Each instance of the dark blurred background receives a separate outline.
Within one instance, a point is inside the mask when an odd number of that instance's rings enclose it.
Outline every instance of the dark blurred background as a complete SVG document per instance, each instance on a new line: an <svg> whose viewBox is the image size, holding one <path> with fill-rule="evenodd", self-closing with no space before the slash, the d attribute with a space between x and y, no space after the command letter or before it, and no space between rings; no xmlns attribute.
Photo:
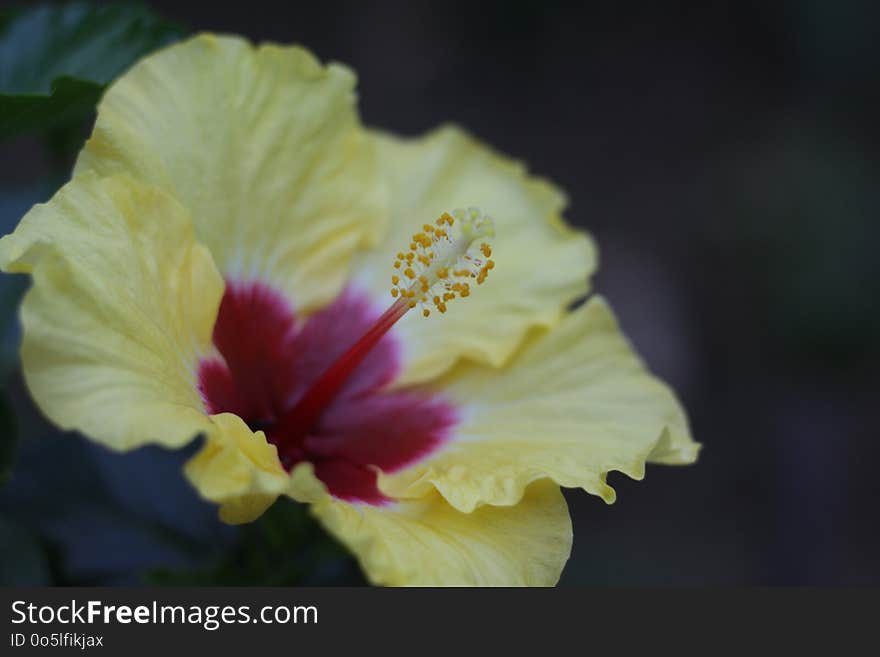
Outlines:
<svg viewBox="0 0 880 657"><path fill-rule="evenodd" d="M578 8L562 2L280 2L211 3L153 0L151 7L192 29L237 32L254 39L304 43L322 58L343 61L359 71L362 116L367 124L414 136L442 122L455 121L568 190L572 202L566 218L596 236L603 256L595 287L617 308L623 326L654 371L673 385L690 413L694 435L705 447L698 465L686 468L650 467L644 483L612 475L619 499L611 508L582 492L569 492L576 546L561 583L579 585L880 585L880 525L878 521L880 273L880 143L880 49L875 2L824 1L661 3L653 2L587 3ZM183 456L150 449L120 457L72 435L60 435L43 421L24 390L16 359L17 332L13 327L3 341L2 372L20 439L13 478L0 492L0 581L66 583L190 582L351 583L361 581L357 569L332 542L325 541L293 504L278 504L264 521L244 529L223 528L183 481L178 468ZM7 233L31 203L48 198L69 170L71 146L29 137L0 144L0 222ZM0 278L0 315L14 314L24 280Z"/></svg>

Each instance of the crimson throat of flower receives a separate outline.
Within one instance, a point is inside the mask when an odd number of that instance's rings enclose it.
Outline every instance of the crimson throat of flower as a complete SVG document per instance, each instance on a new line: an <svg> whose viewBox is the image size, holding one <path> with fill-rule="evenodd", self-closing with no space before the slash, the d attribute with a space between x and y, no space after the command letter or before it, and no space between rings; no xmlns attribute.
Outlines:
<svg viewBox="0 0 880 657"><path fill-rule="evenodd" d="M494 266L491 248L486 242L477 243L480 239L494 237L494 222L475 208L442 214L433 225L425 224L420 232L413 235L408 252L398 252L394 264L395 273L391 277L393 303L357 341L318 377L296 404L279 419L278 428L287 441L299 441L311 432L324 412L349 377L385 334L410 310L420 306L424 317L430 317L430 305L442 314L446 312L447 304L456 298L470 296L470 279L474 279L478 285L483 283Z"/></svg>

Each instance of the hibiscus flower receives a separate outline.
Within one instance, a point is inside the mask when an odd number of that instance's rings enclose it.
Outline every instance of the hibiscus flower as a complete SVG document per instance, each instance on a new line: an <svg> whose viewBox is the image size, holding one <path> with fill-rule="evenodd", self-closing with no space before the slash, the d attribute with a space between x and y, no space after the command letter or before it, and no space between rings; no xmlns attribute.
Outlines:
<svg viewBox="0 0 880 657"><path fill-rule="evenodd" d="M228 523L251 522L282 495L309 505L320 522L356 555L371 582L392 585L548 585L556 583L570 552L573 531L560 486L581 488L613 503L608 471L642 479L646 463L692 463L698 454L682 410L671 391L647 371L620 332L607 303L595 295L581 305L597 260L592 240L563 222L564 194L454 127L442 127L421 138L405 139L362 128L356 111L355 76L341 64L322 65L304 48L251 44L237 37L201 35L144 58L109 88L100 104L95 129L78 158L72 179L46 204L35 206L0 244L0 268L30 274L34 281L22 304L22 363L29 390L50 421L120 451L153 443L176 449L201 436L204 445L185 467L186 476Z"/></svg>

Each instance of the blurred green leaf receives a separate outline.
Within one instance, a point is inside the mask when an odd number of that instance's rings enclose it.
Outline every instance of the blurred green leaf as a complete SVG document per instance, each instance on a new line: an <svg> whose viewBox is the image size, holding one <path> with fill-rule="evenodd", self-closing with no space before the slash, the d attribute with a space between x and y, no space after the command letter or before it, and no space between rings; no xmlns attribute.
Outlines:
<svg viewBox="0 0 880 657"><path fill-rule="evenodd" d="M0 12L0 140L25 132L44 130L84 118L94 108L106 85L142 56L181 37L186 33L183 28L158 17L144 6L129 4L102 6L89 3L73 3L61 5L41 5Z"/></svg>
<svg viewBox="0 0 880 657"><path fill-rule="evenodd" d="M353 558L312 519L305 506L280 499L259 520L243 527L241 540L237 548L226 554L209 568L193 571L155 570L147 575L147 582L152 585L242 586L247 585L279 586L327 584L336 585L357 585L365 582Z"/></svg>
<svg viewBox="0 0 880 657"><path fill-rule="evenodd" d="M0 396L0 487L8 481L14 460L17 439L16 430L12 409L3 396Z"/></svg>
<svg viewBox="0 0 880 657"><path fill-rule="evenodd" d="M4 517L0 516L0 586L38 586L50 584L50 570L46 551L37 539L21 526Z"/></svg>

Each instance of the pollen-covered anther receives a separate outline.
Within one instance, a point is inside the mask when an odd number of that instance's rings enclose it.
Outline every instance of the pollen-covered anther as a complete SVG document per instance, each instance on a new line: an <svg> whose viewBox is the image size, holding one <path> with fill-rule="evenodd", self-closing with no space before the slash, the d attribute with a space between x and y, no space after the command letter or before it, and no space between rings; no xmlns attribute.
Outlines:
<svg viewBox="0 0 880 657"><path fill-rule="evenodd" d="M397 275L392 276L392 297L408 300L406 304L410 309L420 304L424 318L431 314L427 305L431 305L441 313L447 311L446 303L458 297L465 298L472 294L467 280L475 279L477 284L484 283L495 263L490 259L492 248L485 240L494 236L494 225L492 219L475 208L457 209L452 213L443 213L433 224L424 224L421 230L412 236L408 252L397 252L394 264L395 269L403 269L403 281Z"/></svg>

